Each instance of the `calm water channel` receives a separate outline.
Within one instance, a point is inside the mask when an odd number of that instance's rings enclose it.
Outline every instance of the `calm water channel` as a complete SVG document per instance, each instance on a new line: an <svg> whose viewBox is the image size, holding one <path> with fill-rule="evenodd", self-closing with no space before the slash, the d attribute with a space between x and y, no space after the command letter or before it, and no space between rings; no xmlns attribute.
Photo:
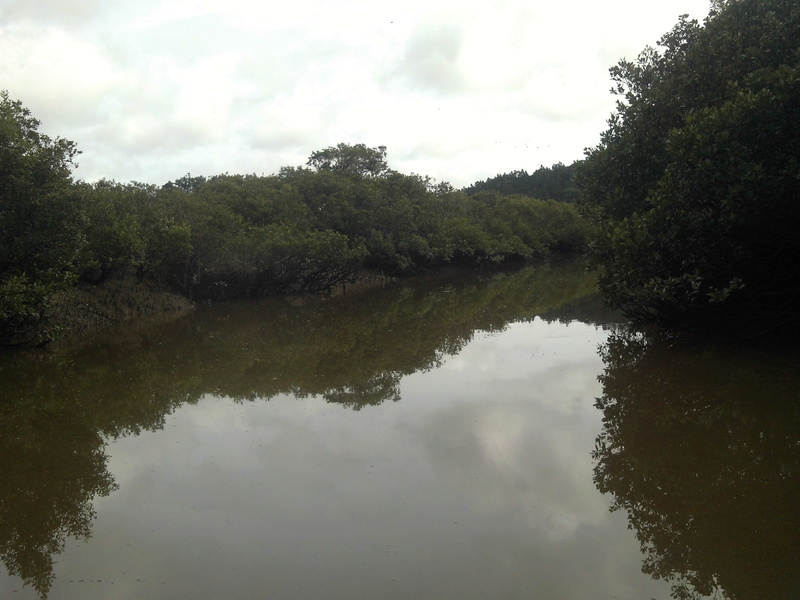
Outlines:
<svg viewBox="0 0 800 600"><path fill-rule="evenodd" d="M800 362L796 354L714 346L672 346L628 332L602 307L581 267L534 267L511 274L426 278L333 298L208 306L177 322L149 329L123 330L83 350L4 354L0 363L0 598L105 599L449 599L638 600L709 596L719 584L718 597L742 600L800 598Z"/></svg>

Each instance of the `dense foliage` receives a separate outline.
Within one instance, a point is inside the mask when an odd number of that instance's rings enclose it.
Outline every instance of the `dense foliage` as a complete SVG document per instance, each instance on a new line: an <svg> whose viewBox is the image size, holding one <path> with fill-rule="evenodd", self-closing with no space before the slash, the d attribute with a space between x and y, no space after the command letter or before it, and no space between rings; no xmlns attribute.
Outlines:
<svg viewBox="0 0 800 600"><path fill-rule="evenodd" d="M505 194L518 194L536 198L572 202L578 201L579 192L574 182L574 176L578 163L574 163L568 166L561 163L557 163L549 167L541 167L529 174L526 170L517 170L476 182L463 189L468 194L473 194L483 191L498 191Z"/></svg>
<svg viewBox="0 0 800 600"><path fill-rule="evenodd" d="M74 277L77 258L82 239L82 216L79 209L79 195L71 184L70 169L77 152L73 143L59 138L54 140L38 132L39 123L19 101L11 100L6 92L0 92L0 345L32 337L46 311L48 299L56 291L69 284Z"/></svg>
<svg viewBox="0 0 800 600"><path fill-rule="evenodd" d="M619 101L598 146L589 151L577 174L585 210L597 226L592 252L600 272L601 287L612 304L638 319L691 328L735 328L749 336L799 323L800 288L800 202L800 4L792 0L717 0L703 25L684 18L660 40L661 51L648 47L635 62L622 61L611 71Z"/></svg>
<svg viewBox="0 0 800 600"><path fill-rule="evenodd" d="M94 183L73 182L69 168L76 151L71 141L51 140L37 132L38 122L18 102L0 97L0 245L0 345L47 341L49 333L40 328L54 293L77 280L91 285L112 278L143 278L196 300L323 292L352 280L366 268L396 275L448 264L498 263L527 260L555 252L576 250L583 245L585 231L574 207L561 203L490 191L469 195L421 176L402 174L387 167L386 148L341 144L312 153L306 167L288 167L271 176L223 174L207 178L188 175L162 186L102 180Z"/></svg>

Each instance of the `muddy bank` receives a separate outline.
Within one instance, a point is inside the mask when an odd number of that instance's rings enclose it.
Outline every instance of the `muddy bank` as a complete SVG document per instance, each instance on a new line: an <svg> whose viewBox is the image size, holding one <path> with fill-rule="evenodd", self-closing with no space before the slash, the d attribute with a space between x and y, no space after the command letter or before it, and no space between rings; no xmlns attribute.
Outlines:
<svg viewBox="0 0 800 600"><path fill-rule="evenodd" d="M108 281L101 284L82 284L58 294L54 299L47 321L47 327L54 337L47 347L56 350L80 347L91 343L113 340L115 345L137 345L142 336L149 328L178 319L194 309L195 304L184 297L162 290L150 283L129 279ZM356 275L353 281L336 287L326 293L331 296L356 295L385 285L398 279L418 277L453 276L470 272L494 273L501 270L512 270L520 265L485 265L478 268L449 265L445 267L427 269L402 277L392 276L376 270L363 270ZM296 303L303 303L308 296L288 296L287 300Z"/></svg>
<svg viewBox="0 0 800 600"><path fill-rule="evenodd" d="M58 348L79 346L90 342L94 339L117 335L122 328L128 333L133 325L143 328L174 320L186 314L194 308L194 304L185 298L159 289L150 284L133 280L112 280L99 285L81 285L58 294L54 300L48 320L48 326L54 328L56 337L49 347Z"/></svg>

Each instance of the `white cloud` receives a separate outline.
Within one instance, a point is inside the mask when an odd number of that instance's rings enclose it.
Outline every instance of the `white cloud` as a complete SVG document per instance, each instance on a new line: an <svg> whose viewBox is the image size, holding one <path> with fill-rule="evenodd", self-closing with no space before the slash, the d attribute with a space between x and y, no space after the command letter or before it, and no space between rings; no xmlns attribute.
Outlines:
<svg viewBox="0 0 800 600"><path fill-rule="evenodd" d="M238 54L226 53L200 60L189 68L173 75L179 86L174 103L175 118L188 126L195 127L205 132L205 138L210 141L223 139L230 125L232 104L236 95L238 84L235 71L239 61Z"/></svg>
<svg viewBox="0 0 800 600"><path fill-rule="evenodd" d="M20 99L43 123L43 132L75 140L83 153L78 177L163 182L185 172L275 172L294 156L301 164L312 151L344 141L388 146L390 164L399 171L420 173L461 186L501 172L580 159L584 147L594 145L613 106L607 69L622 57L632 58L647 44L653 44L686 11L699 18L707 12L708 0L671 0L646 7L631 0L612 0L602 3L577 0L546 4L509 0L467 5L450 0L409 0L401 5L352 0L334 3L306 0L275 4L246 0L102 3L89 0L66 4L45 0L38 2L12 2L1 9L0 64L10 96Z"/></svg>
<svg viewBox="0 0 800 600"><path fill-rule="evenodd" d="M13 98L21 98L25 105L66 125L82 125L97 119L97 106L102 104L104 97L125 85L125 78L115 68L112 62L94 45L53 27L29 24L0 29L0 69L4 74L4 82Z"/></svg>
<svg viewBox="0 0 800 600"><path fill-rule="evenodd" d="M414 34L408 42L403 55L388 74L388 79L397 78L412 89L442 94L459 93L467 90L466 78L459 64L462 46L462 32L453 26L442 24L437 24L430 26L426 26Z"/></svg>

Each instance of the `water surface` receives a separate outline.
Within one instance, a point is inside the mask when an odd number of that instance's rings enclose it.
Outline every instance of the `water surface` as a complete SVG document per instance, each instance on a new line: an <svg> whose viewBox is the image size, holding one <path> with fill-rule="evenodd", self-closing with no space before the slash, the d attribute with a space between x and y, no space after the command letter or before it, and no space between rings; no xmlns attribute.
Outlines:
<svg viewBox="0 0 800 600"><path fill-rule="evenodd" d="M745 597L763 578L754 572L743 585L725 573L758 546L779 593L789 593L797 551L797 414L791 401L753 412L738 394L757 368L762 375L748 397L765 388L773 399L797 397L796 361L771 361L706 349L662 356L659 345L625 334L597 300L590 278L577 265L541 267L513 273L426 278L336 298L215 305L169 326L114 334L116 338L73 353L26 353L3 357L0 471L0 555L8 575L0 575L0 597L31 598L257 598L618 599L669 598L677 581L701 591L709 575ZM723 520L704 504L716 491L726 498ZM732 418L715 400L722 394L736 412ZM715 534L724 548L706 548ZM741 453L728 451L745 435ZM709 372L693 381L699 363ZM734 515L745 524L731 528Z"/></svg>

